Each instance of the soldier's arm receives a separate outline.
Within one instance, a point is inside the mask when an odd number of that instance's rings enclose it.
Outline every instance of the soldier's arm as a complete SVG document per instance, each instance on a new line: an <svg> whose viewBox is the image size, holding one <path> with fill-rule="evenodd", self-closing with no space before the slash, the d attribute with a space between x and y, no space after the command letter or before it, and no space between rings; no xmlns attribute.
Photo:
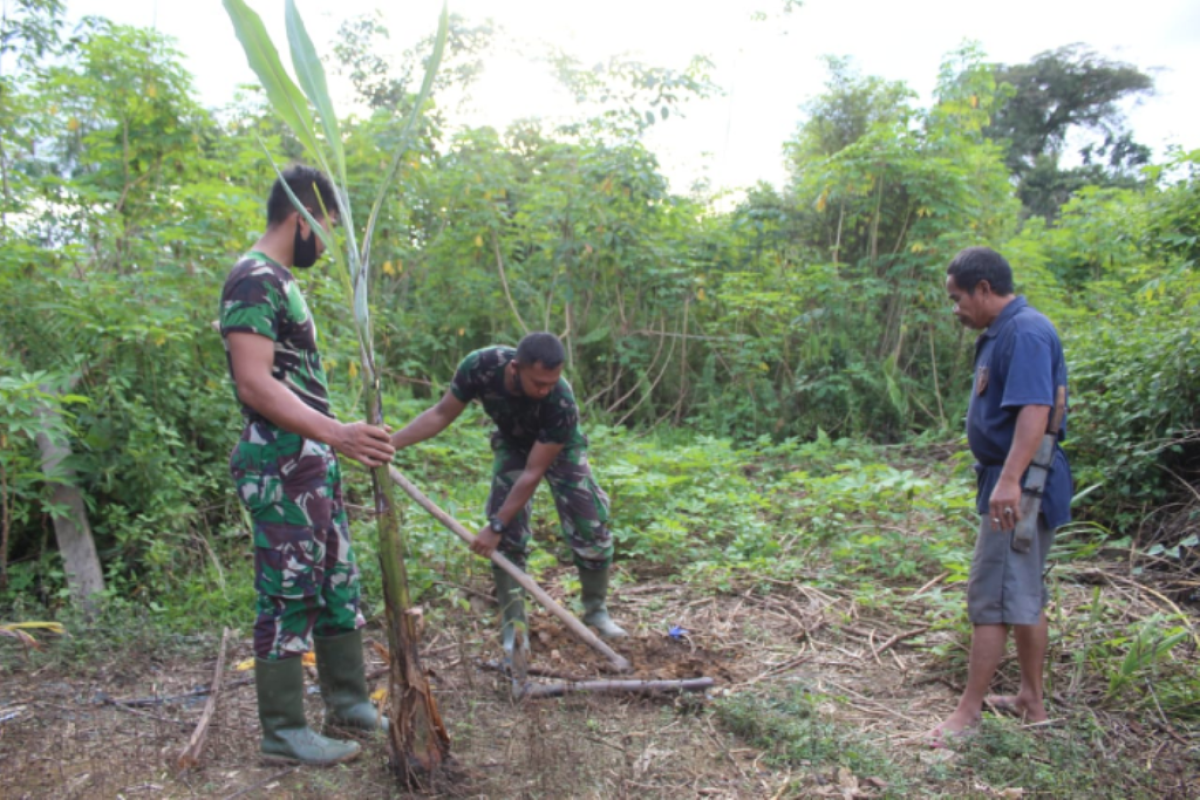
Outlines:
<svg viewBox="0 0 1200 800"><path fill-rule="evenodd" d="M452 390L447 390L438 403L423 412L411 422L391 437L391 442L394 448L399 449L432 438L440 433L460 416L467 405L454 396Z"/></svg>
<svg viewBox="0 0 1200 800"><path fill-rule="evenodd" d="M243 332L231 332L227 336L235 385L241 401L280 428L329 445L339 452L368 466L377 466L389 462L394 452L387 431L363 422L343 424L312 409L272 375L274 356L274 342L265 336Z"/></svg>
<svg viewBox="0 0 1200 800"><path fill-rule="evenodd" d="M563 449L563 444L536 442L532 448L524 470L513 486L504 502L496 514L505 525L509 524L525 506L535 492L542 477Z"/></svg>

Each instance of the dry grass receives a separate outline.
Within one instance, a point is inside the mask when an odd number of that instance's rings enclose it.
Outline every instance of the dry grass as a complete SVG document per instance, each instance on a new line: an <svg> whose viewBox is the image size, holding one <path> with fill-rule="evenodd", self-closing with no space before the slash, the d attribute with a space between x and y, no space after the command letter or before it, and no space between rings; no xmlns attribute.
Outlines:
<svg viewBox="0 0 1200 800"><path fill-rule="evenodd" d="M952 709L962 676L963 630L932 623L924 586L891 591L888 607L861 608L850 595L795 584L777 585L772 593L700 594L673 584L629 584L614 597L613 611L638 634L620 648L643 678L714 677L718 685L711 697L638 698L595 695L513 704L506 679L478 667L497 654L488 612L471 588L478 613L468 616L447 607L439 615L453 621L426 632L425 656L462 773L457 783L442 782L430 794L442 797L579 798L898 796L885 782L823 764L786 764L721 728L709 707L729 695L768 697L788 687L804 686L822 718L878 753L920 796L998 796L999 790L955 768L955 753L929 750L922 736ZM103 701L170 698L208 686L216 658L149 662L144 654L130 653L125 660L94 667L85 679L51 668L15 670L0 687L0 721L0 753L0 798L267 798L402 797L387 767L383 739L369 742L359 762L330 770L268 768L257 761L258 728L253 687L227 674L199 769L176 776L167 766L200 719L203 695L133 706ZM1081 571L1058 583L1053 627L1059 634L1051 655L1055 716L1068 722L1086 719L1099 732L1093 752L1157 765L1157 797L1200 797L1196 737L1148 706L1133 715L1096 709L1103 689L1095 679L1077 679L1077 649L1086 646L1084 624L1095 603L1094 588L1131 621L1169 610L1165 601L1102 570ZM595 678L604 660L576 642L549 615L533 615L534 664L561 673ZM249 641L239 641L227 657L230 665L250 656ZM1001 689L1016 681L1011 659L1001 669ZM308 695L310 721L320 720L320 698ZM671 625L688 630L678 638L666 635Z"/></svg>

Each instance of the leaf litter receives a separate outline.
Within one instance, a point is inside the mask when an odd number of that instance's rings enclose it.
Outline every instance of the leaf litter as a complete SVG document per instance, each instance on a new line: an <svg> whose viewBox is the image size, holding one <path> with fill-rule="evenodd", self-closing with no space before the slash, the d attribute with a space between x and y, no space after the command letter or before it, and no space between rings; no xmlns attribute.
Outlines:
<svg viewBox="0 0 1200 800"><path fill-rule="evenodd" d="M717 686L705 696L573 695L562 699L513 702L507 677L480 668L499 654L492 611L466 616L448 602L431 625L422 656L451 731L461 780L434 786L435 797L897 797L907 794L877 775L857 773L842 764L784 763L717 724L708 709L727 698L801 687L822 717L871 743L911 781L908 788L921 796L1020 797L1028 790L950 774L933 781L931 771L952 769L961 755L927 750L922 736L950 711L961 688L964 637L951 627L914 625L918 599L865 609L849 591L779 581L767 595L751 587L724 593L699 593L694 586L640 583L627 578L611 597L613 614L635 635L614 645L633 665L635 679L714 678ZM90 666L84 675L11 661L0 688L0 794L4 798L202 797L229 798L406 797L389 775L383 738L366 742L364 758L333 770L266 767L257 760L258 721L253 689L235 666L252 655L248 637L230 648L229 679L217 705L207 746L198 768L177 776L168 764L200 719L216 651L200 659L179 655L160 664L130 652L124 661ZM1094 681L1068 686L1074 660L1067 648L1051 646L1052 699L1058 715L1090 718L1102 733L1100 746L1125 757L1155 758L1162 781L1144 796L1193 797L1200 793L1194 737L1162 718L1100 710L1105 687ZM531 607L532 666L562 678L603 678L607 662L563 628L556 619ZM1095 570L1081 570L1073 582L1060 581L1051 620L1084 617L1095 596L1088 580L1100 582ZM1102 590L1121 600L1125 615L1148 617L1163 610L1155 598L1117 581L1107 581ZM385 685L380 647L368 645L366 657L373 690ZM1000 669L1001 692L1015 685L1015 660L1010 655ZM321 724L320 696L309 692L305 700L311 726ZM1051 730L1028 735L1064 736ZM468 586L475 597L487 590Z"/></svg>

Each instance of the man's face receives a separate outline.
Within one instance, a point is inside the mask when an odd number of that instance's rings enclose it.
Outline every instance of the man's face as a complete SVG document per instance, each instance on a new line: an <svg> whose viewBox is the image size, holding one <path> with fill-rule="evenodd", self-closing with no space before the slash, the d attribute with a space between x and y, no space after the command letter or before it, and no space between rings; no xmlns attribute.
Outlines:
<svg viewBox="0 0 1200 800"><path fill-rule="evenodd" d="M548 396L558 383L563 370L562 364L553 369L548 369L540 361L530 365L514 364L516 383L520 392L531 399L541 400Z"/></svg>
<svg viewBox="0 0 1200 800"><path fill-rule="evenodd" d="M954 304L953 312L956 317L964 326L974 329L984 329L990 324L984 305L985 296L988 292L986 281L981 281L976 287L974 293L968 293L957 285L953 276L948 274L946 281L947 293Z"/></svg>

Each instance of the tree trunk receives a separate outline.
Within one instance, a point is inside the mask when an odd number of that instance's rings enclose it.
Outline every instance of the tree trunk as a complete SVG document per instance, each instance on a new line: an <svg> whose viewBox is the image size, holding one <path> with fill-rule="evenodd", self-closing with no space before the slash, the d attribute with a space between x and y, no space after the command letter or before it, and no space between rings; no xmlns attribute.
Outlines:
<svg viewBox="0 0 1200 800"><path fill-rule="evenodd" d="M42 468L52 487L51 502L55 510L52 516L58 547L63 561L67 584L73 601L86 609L91 595L104 591L105 586L102 569L87 516L83 493L75 484L75 470L63 462L72 454L69 443L56 441L45 432L36 435L36 442L42 457ZM51 406L42 405L37 413L47 424L42 427L47 430L61 430L64 426L60 412ZM41 390L50 393L55 390L44 385Z"/></svg>
<svg viewBox="0 0 1200 800"><path fill-rule="evenodd" d="M406 549L402 529L402 510L395 502L392 482L386 465L371 469L379 545L378 549L386 611L386 629L390 654L389 691L390 718L389 741L392 767L407 786L418 789L425 788L438 770L451 762L449 735L444 726L419 656L420 633L412 607L404 558ZM378 380L368 382L368 420L374 424L383 424ZM371 361L364 359L367 371L372 369Z"/></svg>

